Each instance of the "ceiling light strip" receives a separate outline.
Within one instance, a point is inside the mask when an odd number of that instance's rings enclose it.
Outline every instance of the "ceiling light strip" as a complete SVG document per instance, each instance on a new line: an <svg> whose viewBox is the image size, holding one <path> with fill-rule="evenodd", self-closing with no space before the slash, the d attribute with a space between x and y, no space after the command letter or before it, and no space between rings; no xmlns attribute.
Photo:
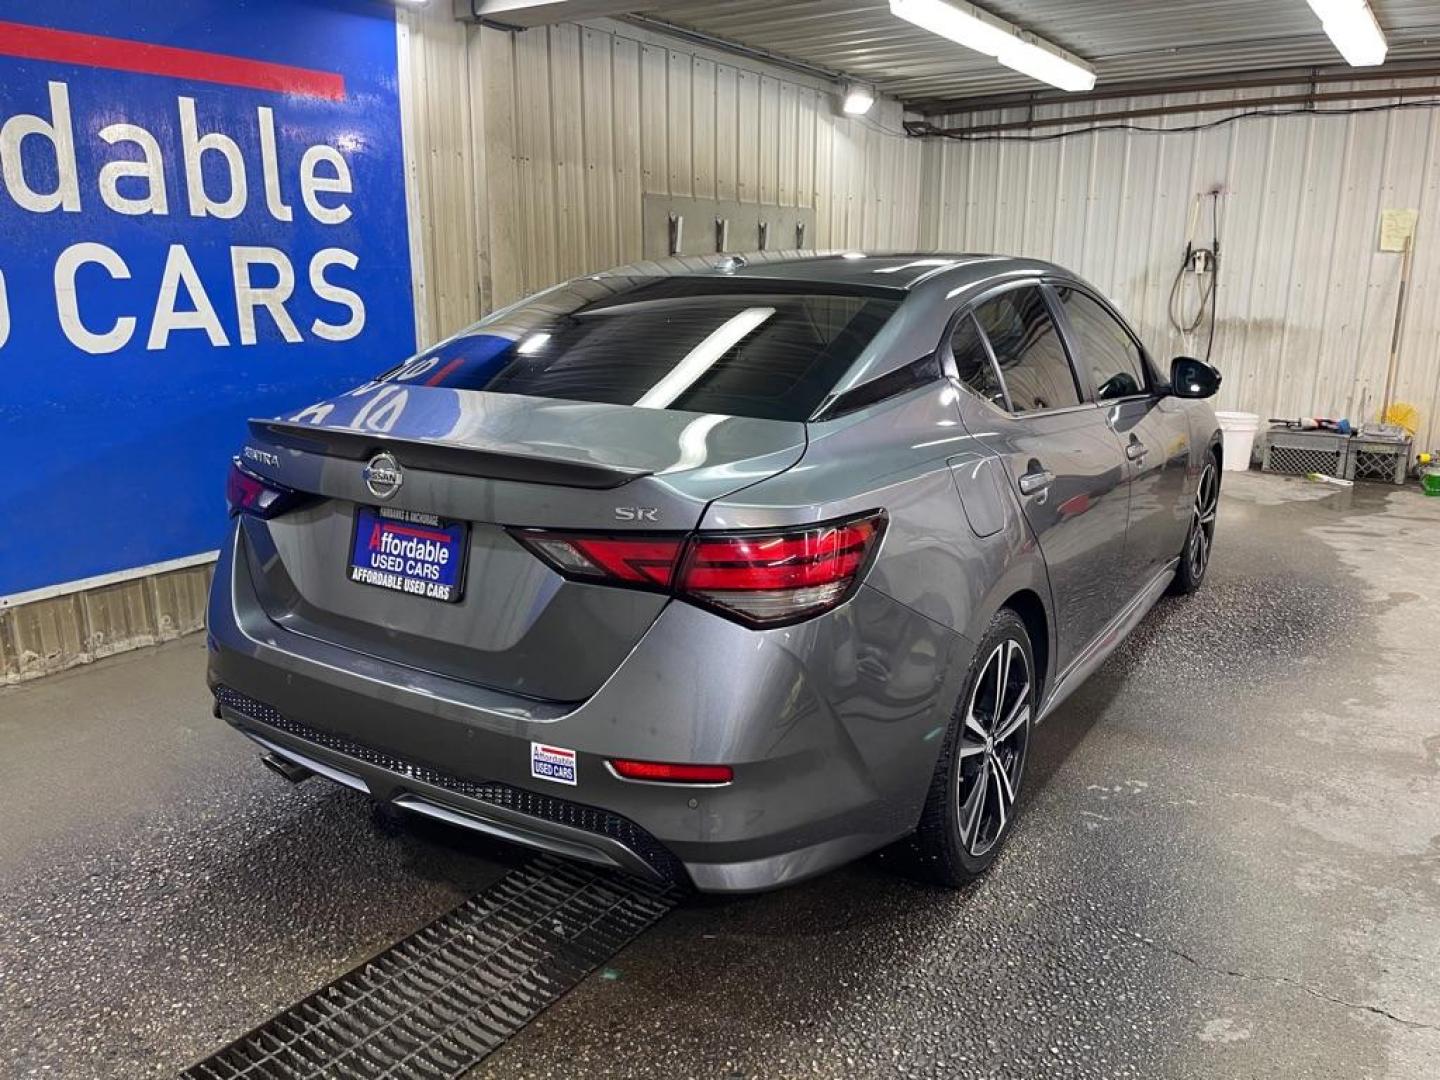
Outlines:
<svg viewBox="0 0 1440 1080"><path fill-rule="evenodd" d="M1095 69L1082 59L1010 23L961 0L888 0L893 14L917 26L995 59L1006 67L1068 92L1089 91L1096 83Z"/></svg>
<svg viewBox="0 0 1440 1080"><path fill-rule="evenodd" d="M1355 67L1375 66L1383 63L1388 52L1388 44L1368 3L1364 0L1308 0L1310 7L1321 20L1324 30L1347 63Z"/></svg>

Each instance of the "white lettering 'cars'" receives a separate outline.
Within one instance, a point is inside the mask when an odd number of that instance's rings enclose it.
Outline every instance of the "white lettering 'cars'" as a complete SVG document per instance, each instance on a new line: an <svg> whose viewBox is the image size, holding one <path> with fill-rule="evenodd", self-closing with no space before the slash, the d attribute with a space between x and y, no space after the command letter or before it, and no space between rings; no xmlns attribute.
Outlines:
<svg viewBox="0 0 1440 1080"><path fill-rule="evenodd" d="M233 285L240 345L255 345L259 338L256 309L264 309L286 343L298 343L304 340L286 306L294 293L295 273L287 255L273 247L231 247ZM110 354L129 345L137 326L136 315L118 315L107 330L94 330L81 318L81 289L76 283L82 267L93 265L104 269L114 281L130 280L132 272L123 257L111 247L93 242L81 242L65 248L56 260L53 277L57 312L64 335L75 346L91 354ZM184 244L171 244L168 250L151 317L146 349L156 351L167 348L174 331L195 330L203 332L212 346L221 347L232 344L200 275ZM310 286L317 297L347 309L350 316L341 324L314 319L310 327L313 336L334 342L355 338L364 328L366 309L358 293L324 279L324 268L337 265L353 270L359 262L352 252L329 247L316 254L310 263ZM375 400L366 405L374 429L387 431L396 418L389 410L377 414ZM0 278L0 346L8 339L10 320L7 298ZM256 284L252 279L252 266L270 267L275 279L272 284ZM100 291L100 284L89 274L84 292ZM383 384L369 383L351 393L362 395ZM391 409L403 408L403 401L392 405Z"/></svg>
<svg viewBox="0 0 1440 1080"><path fill-rule="evenodd" d="M285 307L285 303L293 293L295 279L293 267L285 253L273 247L257 246L238 246L230 248L236 308L242 345L254 345L257 341L255 309L261 306L267 311L285 341L294 343L302 340L301 334ZM251 282L251 267L256 264L268 265L274 269L277 280L273 285L261 286Z"/></svg>
<svg viewBox="0 0 1440 1080"><path fill-rule="evenodd" d="M128 343L134 332L137 320L132 316L117 317L110 329L100 333L90 331L81 320L75 275L82 265L95 264L107 271L113 279L124 280L131 278L130 270L119 254L107 246L91 242L73 244L62 251L56 262L54 273L54 289L61 328L70 342L87 353L102 355L117 351Z"/></svg>
<svg viewBox="0 0 1440 1080"><path fill-rule="evenodd" d="M184 246L172 243L168 252L146 347L148 351L167 348L170 332L177 330L203 330L212 346L227 346L229 342L215 309ZM188 310L177 310L176 303L182 282L188 295Z"/></svg>
<svg viewBox="0 0 1440 1080"><path fill-rule="evenodd" d="M354 253L338 248L326 248L316 253L309 265L309 281L311 289L317 297L349 309L349 318L343 323L329 323L317 318L311 324L311 333L320 338L331 341L344 341L355 337L364 329L366 310L362 299L356 292L328 281L323 274L328 266L339 265L351 270L357 269L358 258Z"/></svg>

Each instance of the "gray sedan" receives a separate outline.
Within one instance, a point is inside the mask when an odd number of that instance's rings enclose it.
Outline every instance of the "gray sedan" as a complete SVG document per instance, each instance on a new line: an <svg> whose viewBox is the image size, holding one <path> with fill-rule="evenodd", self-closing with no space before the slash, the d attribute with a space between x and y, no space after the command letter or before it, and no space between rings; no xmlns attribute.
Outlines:
<svg viewBox="0 0 1440 1080"><path fill-rule="evenodd" d="M352 391L274 419L255 420L228 478L233 527L213 584L209 674L218 714L263 747L268 765L294 781L317 773L397 806L508 840L716 892L758 890L796 881L907 837L920 870L944 884L961 884L988 868L1016 820L1032 729L1103 661L1165 591L1192 592L1203 581L1213 540L1223 446L1209 403L1220 377L1208 364L1180 357L1162 375L1121 315L1084 281L1054 265L992 255L758 255L637 266L567 282L504 310Z"/></svg>

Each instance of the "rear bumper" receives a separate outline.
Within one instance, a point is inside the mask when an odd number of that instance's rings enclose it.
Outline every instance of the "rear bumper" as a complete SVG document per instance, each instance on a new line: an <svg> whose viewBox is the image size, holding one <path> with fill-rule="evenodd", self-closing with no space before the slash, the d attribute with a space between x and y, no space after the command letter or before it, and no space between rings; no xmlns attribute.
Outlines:
<svg viewBox="0 0 1440 1080"><path fill-rule="evenodd" d="M262 702L222 685L214 688L217 709L224 719L264 748L330 779L396 805L503 839L585 861L606 865L658 881L683 884L686 876L677 859L648 833L623 817L557 797L492 782L469 780L428 766L418 765L289 719Z"/></svg>
<svg viewBox="0 0 1440 1080"><path fill-rule="evenodd" d="M523 844L714 892L755 892L814 875L875 849L914 829L971 646L953 632L868 588L838 611L798 626L756 633L682 603L672 603L600 690L580 705L536 702L408 668L287 631L266 618L232 549L222 555L211 597L209 679L224 719L267 748L392 803ZM635 783L615 777L604 763L614 757L733 766L735 782L715 787ZM529 771L532 741L575 750L578 776L574 786L534 778Z"/></svg>

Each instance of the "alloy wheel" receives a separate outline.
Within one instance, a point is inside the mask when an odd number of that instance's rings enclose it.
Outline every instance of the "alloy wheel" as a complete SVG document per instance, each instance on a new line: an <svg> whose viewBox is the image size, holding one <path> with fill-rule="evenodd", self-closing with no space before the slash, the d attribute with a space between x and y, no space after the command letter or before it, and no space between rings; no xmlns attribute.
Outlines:
<svg viewBox="0 0 1440 1080"><path fill-rule="evenodd" d="M1203 577L1209 559L1212 546L1218 505L1219 481L1215 466L1212 462L1206 464L1197 489L1190 539L1187 553L1191 578L1197 582Z"/></svg>
<svg viewBox="0 0 1440 1080"><path fill-rule="evenodd" d="M967 703L959 750L958 818L963 846L973 858L983 856L1000 838L1013 814L1028 742L1034 687L1026 651L1011 637L1000 642L988 656Z"/></svg>

